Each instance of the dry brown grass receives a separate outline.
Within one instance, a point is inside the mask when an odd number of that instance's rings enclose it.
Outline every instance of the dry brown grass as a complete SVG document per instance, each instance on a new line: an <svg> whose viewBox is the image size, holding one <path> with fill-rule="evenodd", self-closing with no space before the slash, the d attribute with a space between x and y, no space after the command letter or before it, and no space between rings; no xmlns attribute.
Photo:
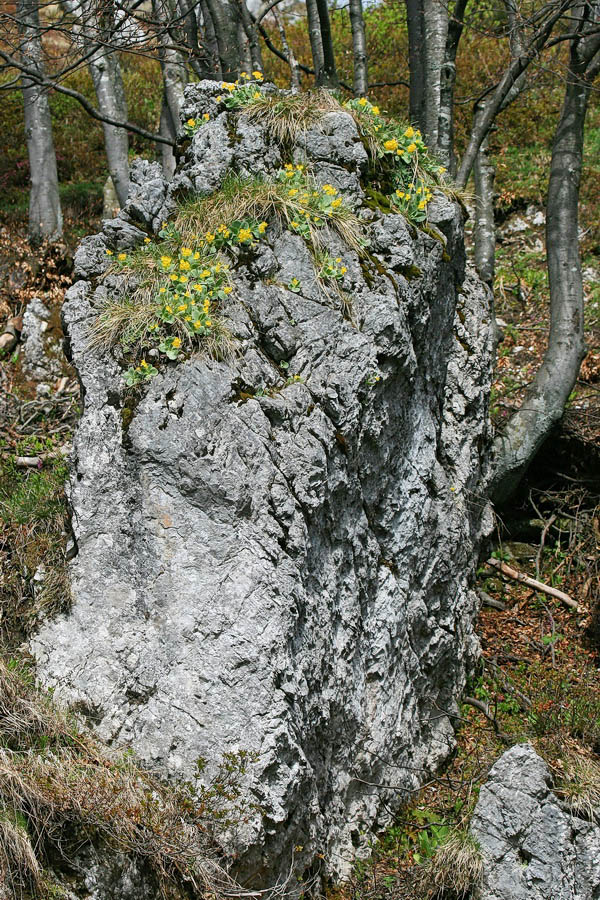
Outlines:
<svg viewBox="0 0 600 900"><path fill-rule="evenodd" d="M136 763L130 755L114 754L81 731L69 715L54 706L49 697L38 691L26 667L0 660L0 876L10 888L25 884L35 897L43 897L43 849L51 845L60 852L65 833L77 836L77 841L88 842L137 857L152 871L165 897L177 896L179 884L202 894L240 896L243 892L219 865L211 829L221 812L207 804L210 793L196 793L191 785L166 785Z"/></svg>
<svg viewBox="0 0 600 900"><path fill-rule="evenodd" d="M455 829L443 843L439 845L434 854L423 866L423 875L428 888L428 896L432 899L445 897L466 898L481 885L484 872L484 865L482 853L478 844L468 831Z"/></svg>
<svg viewBox="0 0 600 900"><path fill-rule="evenodd" d="M556 780L555 790L558 794L567 804L574 815L596 823L600 822L600 764L589 756L582 753L571 752L563 756L561 770Z"/></svg>
<svg viewBox="0 0 600 900"><path fill-rule="evenodd" d="M326 113L343 109L338 100L328 91L320 90L318 91L297 93L284 96L264 94L242 110L243 115L251 121L263 126L274 140L281 145L294 146L302 134L318 122Z"/></svg>
<svg viewBox="0 0 600 900"><path fill-rule="evenodd" d="M236 175L229 175L220 190L209 197L195 197L182 205L175 220L175 227L185 243L192 244L198 236L215 229L222 224L228 225L233 222L247 220L277 222L282 227L289 228L294 220L305 220L305 212L313 215L315 210L295 197L289 197L289 187L286 183L260 178L242 178ZM343 203L339 208L319 213L319 217L338 233L347 246L360 253L364 246L363 228L357 216ZM308 220L310 231L309 243L314 252L322 246L322 230ZM313 186L309 178L306 190L312 190Z"/></svg>

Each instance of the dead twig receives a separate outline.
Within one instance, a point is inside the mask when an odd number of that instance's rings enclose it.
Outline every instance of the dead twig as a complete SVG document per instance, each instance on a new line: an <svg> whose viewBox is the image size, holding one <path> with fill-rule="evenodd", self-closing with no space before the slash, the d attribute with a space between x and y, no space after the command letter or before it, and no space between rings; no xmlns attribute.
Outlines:
<svg viewBox="0 0 600 900"><path fill-rule="evenodd" d="M491 558L487 560L487 564L498 570L505 576L554 598L559 600L569 607L577 611L580 609L579 604L568 595L556 588L545 584L518 571L501 560Z"/></svg>

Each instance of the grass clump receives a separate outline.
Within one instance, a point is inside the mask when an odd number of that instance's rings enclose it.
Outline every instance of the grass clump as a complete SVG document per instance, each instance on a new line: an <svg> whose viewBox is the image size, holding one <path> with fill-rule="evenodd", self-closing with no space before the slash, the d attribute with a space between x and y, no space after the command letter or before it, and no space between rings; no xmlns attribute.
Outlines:
<svg viewBox="0 0 600 900"><path fill-rule="evenodd" d="M204 789L195 782L166 785L140 767L129 753L113 754L86 734L67 713L53 706L50 697L37 689L30 671L21 662L0 660L0 875L16 893L25 887L35 897L45 897L42 874L49 853L66 854L90 841L97 847L134 856L151 871L163 897L178 897L181 885L216 896L240 892L219 864L215 847L214 828L234 824L246 813L238 781L250 759L247 753L225 760L213 783Z"/></svg>
<svg viewBox="0 0 600 900"><path fill-rule="evenodd" d="M13 456L8 454L0 459L0 592L1 634L5 645L14 646L27 637L33 628L41 619L65 609L69 604L71 595L66 570L66 547L69 519L64 488L67 475L66 462L60 457L46 460L42 469L17 468ZM54 446L51 440L28 439L20 441L16 454L47 451Z"/></svg>
<svg viewBox="0 0 600 900"><path fill-rule="evenodd" d="M570 752L565 755L560 762L560 770L555 782L554 788L556 792L568 805L573 814L594 823L600 823L600 764L589 756L581 753Z"/></svg>
<svg viewBox="0 0 600 900"><path fill-rule="evenodd" d="M461 900L469 896L481 886L484 873L484 861L480 845L468 830L455 828L437 848L434 854L423 866L423 874L427 885L429 898L450 898Z"/></svg>

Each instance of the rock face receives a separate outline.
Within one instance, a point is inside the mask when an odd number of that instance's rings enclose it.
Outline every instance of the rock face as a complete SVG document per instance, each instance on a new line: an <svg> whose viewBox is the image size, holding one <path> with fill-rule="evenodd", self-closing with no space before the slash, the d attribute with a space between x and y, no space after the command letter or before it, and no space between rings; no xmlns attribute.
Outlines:
<svg viewBox="0 0 600 900"><path fill-rule="evenodd" d="M254 254L239 259L235 272L236 293L224 303L237 351L223 362L201 356L166 365L146 389L131 418L118 354L89 348L86 333L106 293L121 289L115 276L96 281L107 267L106 253L139 245L170 215L182 190L216 190L229 167L241 173L272 172L287 161L262 128L216 108L217 86L207 82L188 88L184 118L210 112L211 120L196 132L168 186L155 163L134 165L130 203L99 235L84 240L75 258L80 280L70 289L63 317L84 392L84 408L75 443L70 492L78 554L72 564L73 610L44 626L32 644L41 678L64 700L78 703L106 740L132 745L147 762L174 776L190 777L200 755L212 770L225 751L255 751L248 789L260 808L229 840L240 870L265 883L294 864L305 871L321 853L331 874L343 874L367 831L402 795L374 785L392 783L409 789L444 760L452 746L455 702L478 648L472 625L477 601L470 587L478 543L490 522L481 484L487 438L486 402L490 376L491 324L486 291L465 267L460 209L442 197L431 203L429 219L440 238L410 228L402 216L363 210L372 259L362 262L332 234L325 238L331 253L347 263L343 286L352 301L350 312L320 285L303 238L274 226ZM313 165L316 179L338 186L358 209L367 156L350 115L334 111L304 136L292 159ZM286 289L292 276L301 281L300 294Z"/></svg>
<svg viewBox="0 0 600 900"><path fill-rule="evenodd" d="M491 770L487 783L482 789L470 828L482 846L486 860L486 872L480 900L596 900L600 895L600 828L570 813L551 790L551 776L548 767L529 744L514 746L502 756Z"/></svg>

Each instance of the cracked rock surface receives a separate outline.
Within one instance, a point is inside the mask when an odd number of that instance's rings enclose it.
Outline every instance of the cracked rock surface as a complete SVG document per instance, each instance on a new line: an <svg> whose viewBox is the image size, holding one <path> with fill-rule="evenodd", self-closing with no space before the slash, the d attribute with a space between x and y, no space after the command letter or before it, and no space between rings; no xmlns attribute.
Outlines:
<svg viewBox="0 0 600 900"><path fill-rule="evenodd" d="M272 226L254 254L240 256L233 272L236 292L224 303L236 354L221 362L198 355L164 366L134 406L124 385L119 351L89 349L86 335L105 296L124 288L115 276L97 280L107 267L106 247L116 251L141 244L175 208L180 190L216 190L227 171L274 172L286 161L259 125L216 108L217 84L205 82L188 87L183 118L212 115L183 150L173 182L165 183L156 164L134 164L130 204L100 234L84 240L75 257L80 280L70 289L63 317L84 392L84 406L74 445L70 493L78 552L70 567L74 600L70 613L44 625L32 642L41 680L90 717L103 739L132 746L144 760L171 776L190 777L200 756L212 771L225 751L252 750L258 755L248 776L248 791L260 808L228 841L238 870L265 884L291 866L303 872L322 854L329 874L345 874L368 829L383 822L403 793L376 788L386 782L412 789L452 751L455 704L479 647L472 627L477 602L471 586L479 541L491 523L483 493L491 351L489 295L465 266L461 211L442 196L431 203L430 223L438 237L411 228L402 217L363 209L371 256L362 261L333 234L324 236L329 251L348 266L342 285L350 304L318 283L311 255L301 237ZM314 166L315 177L349 192L349 202L359 208L366 157L351 116L337 112L292 152ZM292 276L301 281L300 294L286 289Z"/></svg>
<svg viewBox="0 0 600 900"><path fill-rule="evenodd" d="M485 858L485 878L480 900L596 900L600 895L600 827L572 814L551 790L552 779L549 769L530 744L522 744L507 750L493 767L481 791L471 824L471 830L481 845Z"/></svg>

